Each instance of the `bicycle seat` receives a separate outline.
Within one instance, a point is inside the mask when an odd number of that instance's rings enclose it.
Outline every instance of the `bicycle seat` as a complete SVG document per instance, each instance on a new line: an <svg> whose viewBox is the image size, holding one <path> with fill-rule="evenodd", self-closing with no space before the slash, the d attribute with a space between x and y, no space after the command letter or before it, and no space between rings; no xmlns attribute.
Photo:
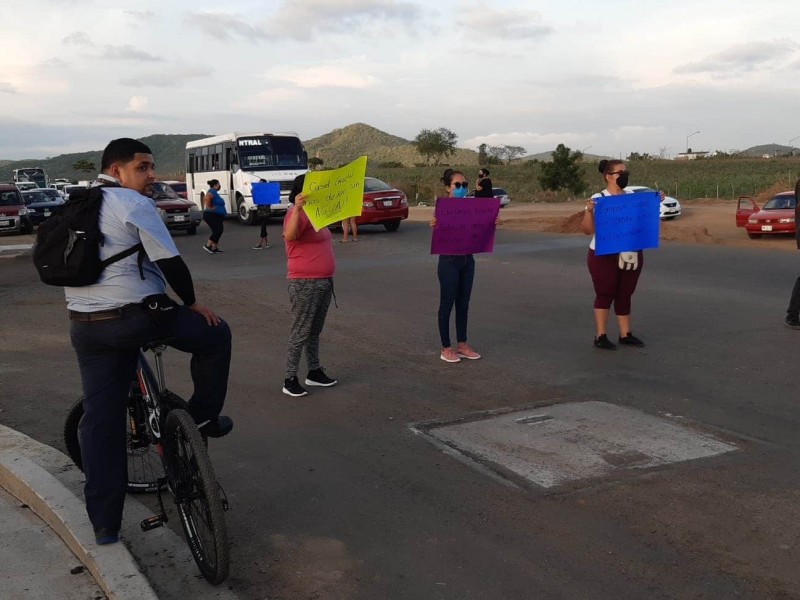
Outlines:
<svg viewBox="0 0 800 600"><path fill-rule="evenodd" d="M152 351L160 347L166 346L176 338L173 337L162 338L153 340L146 343L142 345L142 349L146 351Z"/></svg>

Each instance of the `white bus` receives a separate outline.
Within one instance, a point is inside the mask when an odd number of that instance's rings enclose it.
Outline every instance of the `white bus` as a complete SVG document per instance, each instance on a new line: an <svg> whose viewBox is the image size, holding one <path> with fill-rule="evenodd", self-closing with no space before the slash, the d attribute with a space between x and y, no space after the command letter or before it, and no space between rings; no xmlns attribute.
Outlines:
<svg viewBox="0 0 800 600"><path fill-rule="evenodd" d="M17 169L13 170L13 181L16 183L27 183L32 182L39 188L46 188L49 184L47 175L43 168L37 167L30 167L28 168Z"/></svg>
<svg viewBox="0 0 800 600"><path fill-rule="evenodd" d="M237 214L239 222L243 224L253 224L257 221L256 207L253 202L251 184L263 181L280 183L281 203L270 207L270 214L284 214L288 208L288 197L295 177L308 172L308 159L307 154L297 134L292 132L278 133L250 132L225 134L192 141L186 144L186 172L187 198L195 202L199 208L203 210L202 197L208 188L207 181L217 178L221 185L220 194L225 201L228 214Z"/></svg>

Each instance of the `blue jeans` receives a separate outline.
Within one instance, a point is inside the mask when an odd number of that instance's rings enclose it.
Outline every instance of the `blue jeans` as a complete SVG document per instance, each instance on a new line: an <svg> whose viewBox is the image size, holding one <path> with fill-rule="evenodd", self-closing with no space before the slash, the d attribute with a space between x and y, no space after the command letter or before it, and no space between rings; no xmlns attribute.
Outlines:
<svg viewBox="0 0 800 600"><path fill-rule="evenodd" d="M122 318L104 321L88 322L71 321L71 340L77 356L82 381L84 416L80 425L81 452L86 479L85 494L88 515L95 529L106 528L116 531L120 529L127 479L126 407L129 391L135 378L139 348L147 342L163 338L172 338L168 345L182 351L192 353L190 368L195 390L189 401L191 415L197 423L218 417L225 399L231 355L231 332L224 320L217 326L209 326L203 317L183 306L179 307L175 321L167 326L157 325L145 307L141 306L126 312Z"/></svg>
<svg viewBox="0 0 800 600"><path fill-rule="evenodd" d="M456 326L457 342L467 342L467 331L468 311L475 270L474 256L470 255L440 255L438 265L438 277L440 284L440 303L438 311L438 323L442 346L446 348L451 346L450 333L450 317L454 304L456 311Z"/></svg>

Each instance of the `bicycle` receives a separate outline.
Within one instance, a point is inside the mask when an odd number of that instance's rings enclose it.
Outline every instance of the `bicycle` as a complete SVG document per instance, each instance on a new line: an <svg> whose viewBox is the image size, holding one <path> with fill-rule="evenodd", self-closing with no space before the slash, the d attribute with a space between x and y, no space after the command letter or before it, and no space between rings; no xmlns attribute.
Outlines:
<svg viewBox="0 0 800 600"><path fill-rule="evenodd" d="M200 432L187 410L189 404L166 388L162 356L166 347L165 340L157 340L147 344L140 350L136 375L129 394L127 428L128 477L127 490L132 493L157 492L160 513L142 521L140 525L143 531L150 531L168 522L161 491L167 490L172 494L191 553L203 576L212 584L217 585L227 578L229 570L229 551L224 513L229 507L226 495L217 480L207 450L207 440ZM82 398L70 410L65 423L64 438L69 457L82 470L79 427L83 412ZM155 359L155 375L144 352L151 351Z"/></svg>

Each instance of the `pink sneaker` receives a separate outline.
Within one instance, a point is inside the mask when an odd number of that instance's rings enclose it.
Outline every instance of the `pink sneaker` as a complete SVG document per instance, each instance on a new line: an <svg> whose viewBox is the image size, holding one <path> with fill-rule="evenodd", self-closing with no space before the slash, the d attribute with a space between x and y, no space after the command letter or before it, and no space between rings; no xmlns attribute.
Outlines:
<svg viewBox="0 0 800 600"><path fill-rule="evenodd" d="M481 358L481 355L476 352L470 347L466 344L459 344L456 351L458 356L461 358L472 360L476 360Z"/></svg>
<svg viewBox="0 0 800 600"><path fill-rule="evenodd" d="M451 363L455 363L460 362L461 358L460 358L458 353L451 348L443 348L440 355L440 359L447 362Z"/></svg>

